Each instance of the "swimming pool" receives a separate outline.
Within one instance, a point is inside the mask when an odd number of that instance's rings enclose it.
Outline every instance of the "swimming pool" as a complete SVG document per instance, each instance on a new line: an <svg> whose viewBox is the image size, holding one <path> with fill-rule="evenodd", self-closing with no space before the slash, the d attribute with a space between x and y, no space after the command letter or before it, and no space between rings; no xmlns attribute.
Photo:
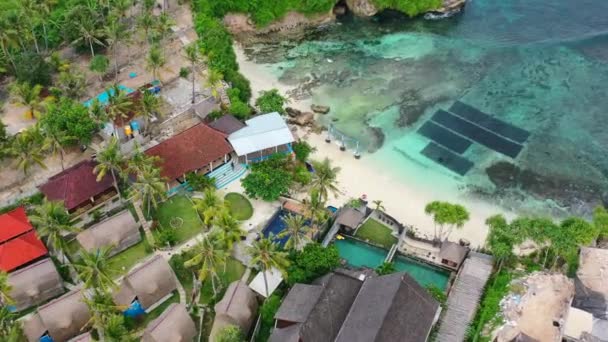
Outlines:
<svg viewBox="0 0 608 342"><path fill-rule="evenodd" d="M383 263L388 253L387 250L377 247L350 238L346 238L342 240L335 239L334 243L338 249L341 258L345 259L350 266L357 267L367 267L375 269ZM426 287L427 285L432 284L444 290L446 289L449 279L449 273L429 265L415 261L415 260L401 256L395 256L393 260L396 270L402 272L406 272L421 285Z"/></svg>
<svg viewBox="0 0 608 342"><path fill-rule="evenodd" d="M269 223L263 230L263 234L265 238L269 238L271 235L273 236L272 241L278 243L282 248L290 238L290 235L286 235L282 237L278 237L279 234L286 229L286 225L283 219L292 212L281 209L274 215L272 219ZM308 224L308 222L305 223Z"/></svg>
<svg viewBox="0 0 608 342"><path fill-rule="evenodd" d="M396 269L407 273L415 279L422 286L434 285L443 290L446 289L449 279L450 274L446 271L434 267L397 254L393 260Z"/></svg>
<svg viewBox="0 0 608 342"><path fill-rule="evenodd" d="M106 105L108 102L110 94L111 95L113 95L114 91L111 87L109 89L97 95L95 99L97 99L102 105ZM123 91L127 94L134 92L134 90L128 87L122 85L118 85L118 88ZM87 107L89 107L92 103L94 99L90 99L90 100L84 102L83 104Z"/></svg>

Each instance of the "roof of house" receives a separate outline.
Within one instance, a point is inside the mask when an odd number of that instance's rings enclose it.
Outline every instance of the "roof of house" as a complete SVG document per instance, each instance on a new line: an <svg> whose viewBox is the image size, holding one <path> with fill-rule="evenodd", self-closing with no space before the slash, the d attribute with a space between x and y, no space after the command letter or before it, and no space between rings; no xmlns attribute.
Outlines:
<svg viewBox="0 0 608 342"><path fill-rule="evenodd" d="M365 218L365 214L360 211L350 207L343 207L339 212L338 216L336 219L336 223L342 225L352 228L356 228Z"/></svg>
<svg viewBox="0 0 608 342"><path fill-rule="evenodd" d="M142 342L188 342L193 341L197 334L196 326L183 304L173 303L157 318L147 325L142 338Z"/></svg>
<svg viewBox="0 0 608 342"><path fill-rule="evenodd" d="M468 250L469 249L457 243L451 242L446 240L442 242L439 254L439 258L449 260L461 264L466 257Z"/></svg>
<svg viewBox="0 0 608 342"><path fill-rule="evenodd" d="M226 139L226 135L202 123L200 123L172 137L145 151L148 156L157 156L161 158L161 175L169 179L175 179L189 172L194 171L207 165L217 159L233 151L231 146Z"/></svg>
<svg viewBox="0 0 608 342"><path fill-rule="evenodd" d="M264 280L264 276L262 272L258 272L254 278L249 284L249 288L250 288L257 293L265 297L267 297L273 293L283 280L282 275L277 269L273 268L264 272L266 275L266 283ZM267 283L268 289L265 288ZM268 290L268 293L265 291Z"/></svg>
<svg viewBox="0 0 608 342"><path fill-rule="evenodd" d="M5 242L17 236L29 231L33 229L33 228L28 219L24 207L19 207L4 214L0 215L0 243Z"/></svg>
<svg viewBox="0 0 608 342"><path fill-rule="evenodd" d="M80 335L70 340L70 342L90 342L95 341L92 336L90 332L86 332L86 333Z"/></svg>
<svg viewBox="0 0 608 342"><path fill-rule="evenodd" d="M66 209L71 210L76 208L91 198L103 193L113 187L113 181L111 175L107 173L98 183L97 176L93 171L97 163L92 160L85 160L51 177L46 183L39 187L42 193L50 200L63 202Z"/></svg>
<svg viewBox="0 0 608 342"><path fill-rule="evenodd" d="M227 114L222 116L214 121L208 124L211 127L223 133L228 135L233 133L247 126L232 115Z"/></svg>
<svg viewBox="0 0 608 342"><path fill-rule="evenodd" d="M302 323L306 321L317 302L324 288L322 286L302 284L295 284L289 292L279 309L275 315L275 319L294 322Z"/></svg>
<svg viewBox="0 0 608 342"><path fill-rule="evenodd" d="M17 303L17 307L20 307L20 303L25 303L29 302L31 298L37 298L40 294L52 289L63 286L63 282L61 277L57 271L54 264L50 258L46 258L33 264L9 274L8 282L11 287L11 298Z"/></svg>
<svg viewBox="0 0 608 342"><path fill-rule="evenodd" d="M260 115L246 121L247 126L229 135L228 139L232 145L237 155L241 156L266 149L290 143L294 141L294 137L284 119L276 112Z"/></svg>
<svg viewBox="0 0 608 342"><path fill-rule="evenodd" d="M249 288L245 282L239 280L231 283L228 287L222 299L214 307L215 313L215 317L210 336L212 341L216 334L228 325L235 325L239 327L245 332L249 331L253 322L256 317L258 305L255 293Z"/></svg>
<svg viewBox="0 0 608 342"><path fill-rule="evenodd" d="M38 308L37 312L25 321L24 326L24 333L30 342L38 342L40 337L48 331L51 338L55 341L66 341L82 333L82 329L89 321L90 317L90 313L86 304L82 299L83 295L81 289L76 289Z"/></svg>
<svg viewBox="0 0 608 342"><path fill-rule="evenodd" d="M135 268L124 277L118 291L113 296L115 304L128 306L137 298L142 307L146 309L174 291L177 287L175 274L166 260L162 256L158 255L152 258L141 265Z"/></svg>
<svg viewBox="0 0 608 342"><path fill-rule="evenodd" d="M417 342L426 340L434 323L439 306L437 301L407 273L402 272L366 279L342 325L336 341L406 341Z"/></svg>
<svg viewBox="0 0 608 342"><path fill-rule="evenodd" d="M9 272L36 259L45 255L48 253L47 249L39 238L34 230L32 230L0 244L0 270Z"/></svg>
<svg viewBox="0 0 608 342"><path fill-rule="evenodd" d="M138 224L131 213L127 209L121 213L105 220L81 232L77 235L77 239L80 244L85 250L90 251L109 246L116 246L120 245L122 241L139 235Z"/></svg>

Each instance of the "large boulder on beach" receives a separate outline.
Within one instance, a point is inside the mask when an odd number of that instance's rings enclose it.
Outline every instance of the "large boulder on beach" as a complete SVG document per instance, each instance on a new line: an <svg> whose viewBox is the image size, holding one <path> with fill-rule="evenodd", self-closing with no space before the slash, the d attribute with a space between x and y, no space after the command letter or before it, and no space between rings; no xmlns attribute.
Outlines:
<svg viewBox="0 0 608 342"><path fill-rule="evenodd" d="M288 116L293 117L297 117L301 115L303 113L299 110L291 107L286 107L285 110L288 115Z"/></svg>
<svg viewBox="0 0 608 342"><path fill-rule="evenodd" d="M346 4L349 10L355 15L361 17L370 17L376 14L378 10L371 0L346 0Z"/></svg>
<svg viewBox="0 0 608 342"><path fill-rule="evenodd" d="M300 126L309 126L313 124L314 122L314 113L310 112L305 112L303 113L302 113L296 117L292 118L288 118L288 123L293 124Z"/></svg>
<svg viewBox="0 0 608 342"><path fill-rule="evenodd" d="M330 109L330 107L329 106L325 106L313 104L311 106L311 110L316 113L321 114L325 114L329 113Z"/></svg>

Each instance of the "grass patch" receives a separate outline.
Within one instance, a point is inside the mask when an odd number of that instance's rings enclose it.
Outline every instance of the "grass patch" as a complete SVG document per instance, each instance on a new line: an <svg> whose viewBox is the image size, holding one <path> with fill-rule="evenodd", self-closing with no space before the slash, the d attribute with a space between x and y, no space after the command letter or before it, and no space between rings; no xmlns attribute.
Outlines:
<svg viewBox="0 0 608 342"><path fill-rule="evenodd" d="M110 268L122 273L127 272L137 263L152 253L152 249L148 246L147 241L143 236L142 241L117 254L110 258L109 263Z"/></svg>
<svg viewBox="0 0 608 342"><path fill-rule="evenodd" d="M371 242L382 246L387 249L391 248L393 244L397 243L397 239L392 234L393 230L389 228L377 221L372 219L368 219L363 226L358 229L355 235L355 237L363 240L367 240Z"/></svg>
<svg viewBox="0 0 608 342"><path fill-rule="evenodd" d="M221 284L221 289L218 294L217 300L221 299L225 291L229 284L241 278L245 271L246 267L239 261L231 257L226 260L226 270L224 273L224 265L220 265L218 268L218 274ZM201 291L200 302L202 304L210 304L213 300L213 289L211 280L207 279L202 285ZM216 287L219 288L220 284L216 283Z"/></svg>
<svg viewBox="0 0 608 342"><path fill-rule="evenodd" d="M224 199L228 205L230 211L234 218L238 220L243 221L248 219L252 217L253 213L253 208L251 202L244 196L238 193L228 193Z"/></svg>
<svg viewBox="0 0 608 342"><path fill-rule="evenodd" d="M192 202L184 195L177 195L160 204L155 214L156 219L162 227L172 227L171 223L173 222L179 244L188 240L202 232L202 223L198 214L194 208ZM179 218L181 222L178 227L174 224L179 221L174 219Z"/></svg>

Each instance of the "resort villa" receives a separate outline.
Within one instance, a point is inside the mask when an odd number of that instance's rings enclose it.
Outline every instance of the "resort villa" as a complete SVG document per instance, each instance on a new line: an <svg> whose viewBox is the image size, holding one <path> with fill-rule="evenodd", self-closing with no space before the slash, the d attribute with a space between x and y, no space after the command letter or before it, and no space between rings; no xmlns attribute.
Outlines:
<svg viewBox="0 0 608 342"><path fill-rule="evenodd" d="M215 317L209 338L211 342L215 341L217 334L224 328L231 325L238 326L245 334L249 332L254 323L258 309L258 302L255 293L249 288L245 282L239 280L231 283L228 287L222 299L214 306Z"/></svg>
<svg viewBox="0 0 608 342"><path fill-rule="evenodd" d="M314 281L311 285L301 284L294 285L285 298L275 316L276 324L269 341L274 342L299 341L342 341L346 342L391 341L422 342L427 340L433 326L437 321L441 310L439 304L428 292L406 273L401 272L383 276L376 276L373 271L350 271L339 269Z"/></svg>
<svg viewBox="0 0 608 342"><path fill-rule="evenodd" d="M17 269L31 264L47 256L48 252L47 248L39 238L33 227L30 223L23 207L18 207L10 212L0 215L0 271L11 272Z"/></svg>
<svg viewBox="0 0 608 342"><path fill-rule="evenodd" d="M45 195L48 200L57 201L62 201L68 212L77 216L83 213L99 207L117 195L117 191L114 186L112 176L108 173L98 182L94 169L97 164L94 160L85 160L49 178L47 182L38 188Z"/></svg>
<svg viewBox="0 0 608 342"><path fill-rule="evenodd" d="M246 126L230 134L228 139L238 157L239 162L247 164L265 159L271 155L277 153L292 153L291 145L295 140L293 134L285 121L278 112L265 114L254 117L246 121Z"/></svg>
<svg viewBox="0 0 608 342"><path fill-rule="evenodd" d="M197 329L185 306L182 304L173 303L165 309L161 315L150 323L146 328L141 339L142 342L180 342L193 341L197 335Z"/></svg>
<svg viewBox="0 0 608 342"><path fill-rule="evenodd" d="M11 287L10 295L14 302L14 307L17 312L45 302L50 299L58 296L65 292L63 281L56 269L54 264L50 258L46 258L9 274L8 283Z"/></svg>
<svg viewBox="0 0 608 342"><path fill-rule="evenodd" d="M173 271L166 260L162 256L157 255L129 272L122 280L118 290L113 297L116 304L122 307L126 307L133 311L133 315L142 314L170 297L177 288L177 280Z"/></svg>
<svg viewBox="0 0 608 342"><path fill-rule="evenodd" d="M135 220L130 211L126 210L118 214L94 225L78 234L76 238L85 251L91 252L106 247L113 247L109 255L114 255L132 246L141 241L141 236L139 232L139 225Z"/></svg>

